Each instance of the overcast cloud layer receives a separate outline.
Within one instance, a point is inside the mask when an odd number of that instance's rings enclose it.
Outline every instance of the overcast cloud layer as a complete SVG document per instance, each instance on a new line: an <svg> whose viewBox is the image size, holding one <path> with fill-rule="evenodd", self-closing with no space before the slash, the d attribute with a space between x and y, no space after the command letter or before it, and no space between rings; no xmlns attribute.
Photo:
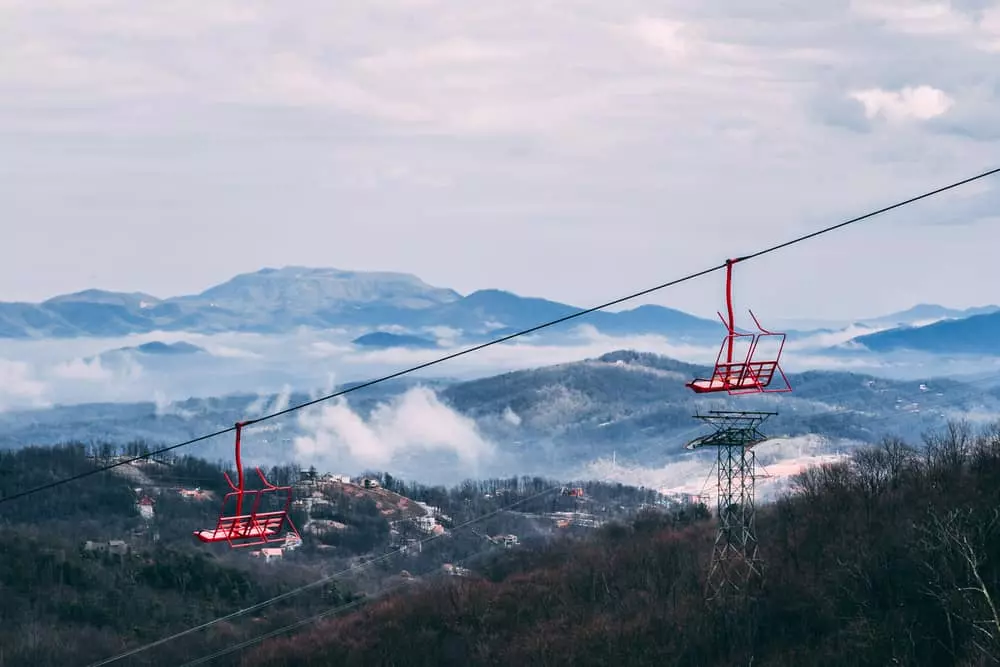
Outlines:
<svg viewBox="0 0 1000 667"><path fill-rule="evenodd" d="M291 264L408 271L459 291L496 287L587 305L671 278L998 165L1000 142L1000 2L895 0L712 2L643 0L479 3L424 0L129 2L122 0L0 0L0 202L5 241L0 247L0 300L35 300L92 286L167 295L199 291L238 272ZM991 281L981 280L1000 240L1000 177L741 267L742 289L757 310L777 316L858 317L929 301L964 307L996 300ZM715 276L663 295L658 301L707 315L716 310L720 286Z"/></svg>

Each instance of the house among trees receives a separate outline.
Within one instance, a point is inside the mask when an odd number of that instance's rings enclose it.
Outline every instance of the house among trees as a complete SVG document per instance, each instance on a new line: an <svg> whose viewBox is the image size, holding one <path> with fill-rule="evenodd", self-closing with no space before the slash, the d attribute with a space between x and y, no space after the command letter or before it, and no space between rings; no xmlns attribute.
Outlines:
<svg viewBox="0 0 1000 667"><path fill-rule="evenodd" d="M194 500L206 500L210 499L212 495L211 492L205 491L199 488L191 489L182 489L178 489L178 493L184 498Z"/></svg>
<svg viewBox="0 0 1000 667"><path fill-rule="evenodd" d="M115 540L95 542L88 539L83 545L83 551L93 553L107 553L115 555L125 555L129 553L130 549L129 545L124 540Z"/></svg>
<svg viewBox="0 0 1000 667"><path fill-rule="evenodd" d="M148 496L144 495L136 502L136 509L143 519L150 520L154 517L154 501Z"/></svg>
<svg viewBox="0 0 1000 667"><path fill-rule="evenodd" d="M506 548L511 548L519 544L518 536L511 534L506 535L498 536L499 543L503 545Z"/></svg>
<svg viewBox="0 0 1000 667"><path fill-rule="evenodd" d="M263 548L258 551L253 552L253 556L258 557L263 557L266 563L281 559L283 556L284 550L281 548Z"/></svg>

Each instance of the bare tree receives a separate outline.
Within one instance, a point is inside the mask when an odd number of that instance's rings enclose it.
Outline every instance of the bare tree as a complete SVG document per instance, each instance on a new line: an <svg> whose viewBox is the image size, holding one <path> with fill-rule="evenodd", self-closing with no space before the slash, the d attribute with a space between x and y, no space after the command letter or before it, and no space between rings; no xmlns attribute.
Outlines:
<svg viewBox="0 0 1000 667"><path fill-rule="evenodd" d="M971 643L993 662L1000 663L1000 611L997 606L997 593L985 581L984 574L989 538L1000 525L1000 509L994 509L985 521L977 520L973 508L954 509L943 516L932 510L928 522L920 528L923 536L921 545L928 555L924 565L930 578L925 591L940 601L944 612L953 650L957 631L953 624L955 620L965 623L972 631Z"/></svg>

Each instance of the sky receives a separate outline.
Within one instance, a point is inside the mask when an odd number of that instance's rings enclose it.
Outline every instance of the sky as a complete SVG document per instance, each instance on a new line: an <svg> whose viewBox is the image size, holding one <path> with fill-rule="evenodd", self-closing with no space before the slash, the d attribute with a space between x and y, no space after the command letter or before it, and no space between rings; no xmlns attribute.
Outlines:
<svg viewBox="0 0 1000 667"><path fill-rule="evenodd" d="M1000 2L899 0L809 1L584 0L478 3L437 0L283 0L163 0L152 4L117 0L0 0L0 214L6 234L0 249L0 301L34 300L91 287L169 296L200 291L244 271L288 265L403 271L464 293L490 287L587 306L684 275L1000 165ZM867 317L928 301L963 307L1000 301L985 275L1000 238L1000 176L739 266L739 292L756 311L783 317ZM721 275L716 274L650 300L708 315L721 305Z"/></svg>

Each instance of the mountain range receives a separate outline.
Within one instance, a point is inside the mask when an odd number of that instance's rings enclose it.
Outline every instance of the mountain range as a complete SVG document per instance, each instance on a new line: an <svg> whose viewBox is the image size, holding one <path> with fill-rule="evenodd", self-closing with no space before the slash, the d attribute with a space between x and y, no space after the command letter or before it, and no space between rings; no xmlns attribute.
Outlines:
<svg viewBox="0 0 1000 667"><path fill-rule="evenodd" d="M146 294L90 290L55 297L40 303L0 303L0 338L22 338L114 336L161 331L282 333L299 327L364 329L370 332L382 326L417 330L445 326L468 334L499 335L571 314L580 308L540 298L524 297L500 290L480 290L467 295L429 285L413 275L385 272L355 272L324 268L288 267L243 274L198 294L163 299ZM680 338L717 334L720 324L673 309L656 306L642 306L628 311L595 313L586 321L607 333L635 333L671 331Z"/></svg>
<svg viewBox="0 0 1000 667"><path fill-rule="evenodd" d="M904 349L940 354L970 354L994 356L1000 354L1000 312L989 312L958 319L947 319L917 327L905 326L856 337L855 342L874 352L885 352Z"/></svg>
<svg viewBox="0 0 1000 667"><path fill-rule="evenodd" d="M435 347L433 331L447 328L458 332L459 342L502 336L580 311L576 306L489 288L463 295L452 289L431 286L415 276L405 273L344 271L332 268L285 267L242 274L198 294L161 298L141 293L120 293L93 289L55 297L40 303L0 303L0 338L17 339L91 337L113 337L157 331L285 333L301 327L352 330L358 345L369 347ZM995 342L1000 331L1000 306L988 306L959 310L932 304L921 304L907 310L854 323L856 327L873 330L840 349L848 352L862 350L881 352L904 349L945 354L995 354ZM618 312L594 312L568 326L585 323L609 335L664 334L681 341L704 341L721 336L721 323L662 306L645 305ZM835 330L825 327L817 330L788 332L790 340Z"/></svg>
<svg viewBox="0 0 1000 667"><path fill-rule="evenodd" d="M817 434L834 440L873 441L884 435L897 435L915 442L927 431L963 415L1000 415L1000 389L933 377L918 381L894 381L855 373L820 371L791 374L793 393L735 397L694 395L683 383L708 369L647 353L622 350L588 360L512 372L470 381L400 378L348 396L348 404L356 416L345 419L341 437L361 439L344 450L325 450L337 466L348 467L354 446L375 446L371 438L398 439L412 429L415 440L460 438L445 416L420 412L421 402L399 406L404 393L418 385L430 389L444 405L475 424L477 430L500 448L499 458L478 473L564 472L616 452L620 462L631 460L644 466L660 465L686 456L682 440L692 438L699 425L692 415L710 410L739 409L777 411L764 430L774 438ZM82 404L38 410L0 413L0 447L61 443L67 440L124 442L140 439L162 444L193 438L241 418L259 416L271 407L306 402L312 397L298 393L284 398L242 394L211 398L193 398L170 405L147 403ZM292 437L310 434L313 427L289 416L268 424L273 431L248 434L250 451L278 462L290 460ZM465 474L434 451L418 455L403 448L392 461L392 470L433 483ZM231 439L218 437L191 452L203 457L229 459ZM374 435L362 433L359 420L375 427ZM379 436L377 423L389 428Z"/></svg>

